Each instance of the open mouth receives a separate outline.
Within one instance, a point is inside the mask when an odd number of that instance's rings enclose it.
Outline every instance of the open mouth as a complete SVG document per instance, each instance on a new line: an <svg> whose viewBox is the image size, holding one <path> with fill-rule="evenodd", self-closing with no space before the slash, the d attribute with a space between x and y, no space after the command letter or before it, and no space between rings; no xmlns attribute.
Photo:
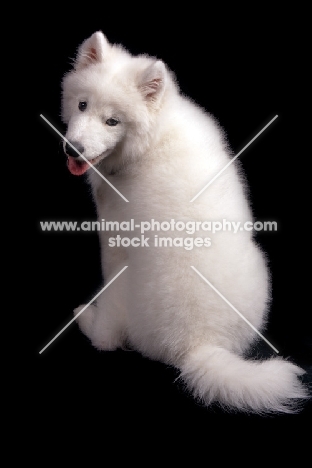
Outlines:
<svg viewBox="0 0 312 468"><path fill-rule="evenodd" d="M102 158L102 155L99 156L87 162L83 160L76 160L78 159L70 156L68 156L67 164L68 168L71 173L72 174L78 176L83 175L90 167L90 165L94 165L98 163Z"/></svg>

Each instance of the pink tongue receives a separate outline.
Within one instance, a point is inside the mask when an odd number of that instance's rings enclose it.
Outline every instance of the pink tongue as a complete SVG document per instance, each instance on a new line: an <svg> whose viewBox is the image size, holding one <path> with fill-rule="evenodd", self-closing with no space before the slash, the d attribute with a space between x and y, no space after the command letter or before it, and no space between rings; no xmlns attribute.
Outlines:
<svg viewBox="0 0 312 468"><path fill-rule="evenodd" d="M89 168L90 167L88 163L84 161L77 161L77 159L72 157L68 157L68 161L67 162L68 168L71 173L71 174L79 176L85 173Z"/></svg>

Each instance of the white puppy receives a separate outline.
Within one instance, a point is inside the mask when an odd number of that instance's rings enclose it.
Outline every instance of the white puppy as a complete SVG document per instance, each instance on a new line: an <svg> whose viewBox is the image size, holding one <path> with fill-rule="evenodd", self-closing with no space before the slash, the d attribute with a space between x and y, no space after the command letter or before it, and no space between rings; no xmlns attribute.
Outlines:
<svg viewBox="0 0 312 468"><path fill-rule="evenodd" d="M126 265L127 267L87 309L77 317L80 328L99 350L113 350L126 344L152 359L159 360L178 368L189 389L206 404L217 402L227 408L261 413L295 411L299 400L306 397L306 391L298 378L303 372L299 367L278 357L264 361L246 360L243 355L258 336L253 329L229 304L236 308L258 331L263 330L270 296L268 272L264 255L248 230L207 232L208 222L244 222L253 220L241 174L237 165L232 163L195 201L190 202L198 193L233 157L221 130L212 117L180 93L175 78L162 61L145 55L134 57L120 46L111 45L101 32L96 32L80 46L74 67L65 77L63 83L63 119L68 127L64 147L68 157L68 168L74 175L81 175L87 171L96 204L99 220L114 221L119 230L100 232L103 276L107 285ZM145 231L153 219L154 230ZM191 225L197 229L190 236Z"/></svg>

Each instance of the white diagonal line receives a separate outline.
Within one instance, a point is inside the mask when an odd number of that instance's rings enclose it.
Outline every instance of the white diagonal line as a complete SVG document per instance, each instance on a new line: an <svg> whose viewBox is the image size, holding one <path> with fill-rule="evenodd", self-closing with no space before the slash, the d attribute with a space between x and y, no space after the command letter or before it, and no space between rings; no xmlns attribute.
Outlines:
<svg viewBox="0 0 312 468"><path fill-rule="evenodd" d="M74 149L85 162L87 162L92 169L109 185L127 202L129 202L114 186L114 185L105 178L96 168L96 167L89 162L66 138L41 114L40 113L40 117L45 120L52 129L67 143Z"/></svg>
<svg viewBox="0 0 312 468"><path fill-rule="evenodd" d="M190 266L210 287L228 304L245 322L263 339L276 353L279 353L279 351L261 334L244 316L215 288L194 266Z"/></svg>
<svg viewBox="0 0 312 468"><path fill-rule="evenodd" d="M192 202L197 199L197 197L213 183L213 181L223 173L238 157L262 132L279 116L277 115L256 135L256 136L233 158L209 181L209 183L204 186L190 201L191 202Z"/></svg>
<svg viewBox="0 0 312 468"><path fill-rule="evenodd" d="M111 285L117 278L125 269L129 266L125 266L111 281L106 284L106 286L101 289L93 298L69 323L56 335L55 336L39 353L40 354L61 334L71 323L75 321L78 316L82 314L91 303L103 292Z"/></svg>

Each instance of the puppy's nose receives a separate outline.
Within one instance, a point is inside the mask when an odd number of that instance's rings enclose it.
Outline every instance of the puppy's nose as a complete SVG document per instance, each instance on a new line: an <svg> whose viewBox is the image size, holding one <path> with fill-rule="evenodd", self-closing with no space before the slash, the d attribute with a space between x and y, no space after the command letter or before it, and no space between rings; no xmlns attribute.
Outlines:
<svg viewBox="0 0 312 468"><path fill-rule="evenodd" d="M79 157L79 155L77 152L77 151L82 154L83 154L84 150L84 148L79 142L71 141L71 145L70 145L66 142L64 150L66 154L66 155L74 157Z"/></svg>

